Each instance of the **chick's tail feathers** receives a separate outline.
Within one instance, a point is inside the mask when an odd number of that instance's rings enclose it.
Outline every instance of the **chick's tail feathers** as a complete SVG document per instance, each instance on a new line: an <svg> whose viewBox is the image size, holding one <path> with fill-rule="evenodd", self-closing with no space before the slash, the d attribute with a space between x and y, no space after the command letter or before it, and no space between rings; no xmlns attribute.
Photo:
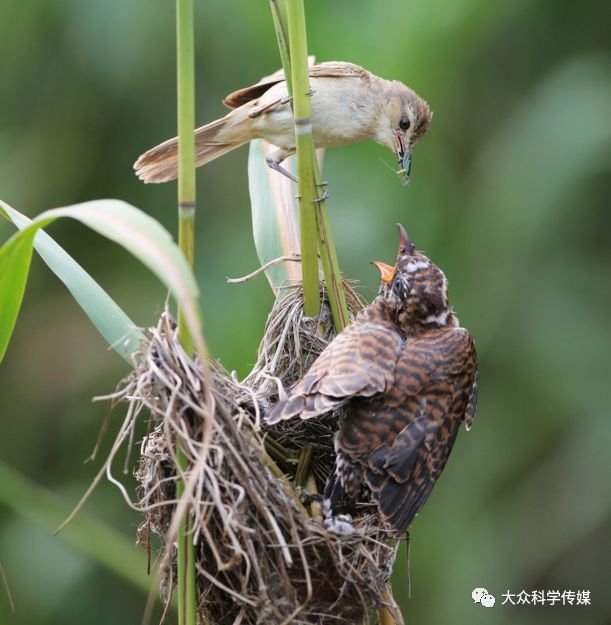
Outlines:
<svg viewBox="0 0 611 625"><path fill-rule="evenodd" d="M251 138L235 137L236 133L229 132L235 123L235 114L230 114L195 130L196 168L201 166L248 142ZM178 138L172 138L152 148L140 156L134 164L134 169L138 177L146 183L163 183L176 179L178 175Z"/></svg>

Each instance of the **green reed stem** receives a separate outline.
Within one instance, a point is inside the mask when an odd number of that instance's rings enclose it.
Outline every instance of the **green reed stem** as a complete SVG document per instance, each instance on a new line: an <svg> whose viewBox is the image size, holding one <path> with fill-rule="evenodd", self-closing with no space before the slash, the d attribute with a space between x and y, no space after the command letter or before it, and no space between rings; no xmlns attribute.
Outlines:
<svg viewBox="0 0 611 625"><path fill-rule="evenodd" d="M339 332L350 322L341 274L324 201L314 202L322 192L321 179L312 136L310 95L305 18L303 0L270 0L279 48L290 93L294 94L293 107L295 122L300 204L300 221L302 252L302 265L304 296L304 311L311 316L318 312L320 305L318 291L314 294L314 279L318 285L318 262L311 258L315 238L317 251L320 255L335 329ZM304 255L304 242L307 249Z"/></svg>
<svg viewBox="0 0 611 625"><path fill-rule="evenodd" d="M292 95L292 76L290 54L289 48L288 33L286 25L288 24L287 13L286 0L270 0L272 15L279 49L289 95Z"/></svg>
<svg viewBox="0 0 611 625"><path fill-rule="evenodd" d="M194 230L196 193L195 170L195 141L194 137L195 121L194 54L194 17L193 0L176 0L177 47L177 99L178 121L178 200L179 246L191 268L194 262ZM187 512L181 521L177 534L177 577L179 625L197 625L197 605L195 552L192 540L190 514ZM193 340L189 332L182 312L179 307L178 314L179 338L187 353L193 354ZM189 463L184 451L179 448L176 453L183 472L187 472ZM177 496L182 498L185 488L184 480L179 480L177 484Z"/></svg>
<svg viewBox="0 0 611 625"><path fill-rule="evenodd" d="M319 201L317 213L318 223L318 247L322 263L325 282L335 330L340 333L350 322L342 277L328 218L328 214L325 201ZM314 152L313 161L313 171L317 188L321 189L321 178L317 159Z"/></svg>
<svg viewBox="0 0 611 625"><path fill-rule="evenodd" d="M311 109L307 52L307 44L303 0L287 0L287 9L289 44L292 75L293 107L296 141L298 186L299 202L303 292L304 296L304 313L311 318L319 314L320 306L317 248L317 226L316 189L312 167L312 155L314 147L312 136Z"/></svg>

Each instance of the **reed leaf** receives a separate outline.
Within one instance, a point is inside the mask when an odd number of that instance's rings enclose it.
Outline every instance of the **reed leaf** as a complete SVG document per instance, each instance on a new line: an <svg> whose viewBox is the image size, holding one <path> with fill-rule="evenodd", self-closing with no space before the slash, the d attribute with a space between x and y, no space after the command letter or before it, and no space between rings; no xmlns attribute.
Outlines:
<svg viewBox="0 0 611 625"><path fill-rule="evenodd" d="M46 264L65 285L99 332L113 349L131 364L135 353L146 336L101 286L51 237L40 229L35 235L33 241L34 248ZM0 213L9 220L20 230L27 228L33 221L29 218L0 200ZM16 269L18 274L27 268L25 258L21 258ZM20 288L14 283L12 293L15 298ZM8 327L0 322L0 332L8 331ZM3 271L0 282L11 274L7 271ZM24 276L27 281L27 271ZM24 280L22 288L26 287Z"/></svg>
<svg viewBox="0 0 611 625"><path fill-rule="evenodd" d="M198 289L193 274L171 236L159 223L138 209L120 200L105 199L50 210L41 214L22 230L11 237L0 249L0 361L5 354L19 311L25 289L36 233L60 217L67 217L76 219L109 239L118 243L137 258L160 278L183 308L188 326L200 354L205 353L200 317L197 305ZM8 214L3 203L4 213Z"/></svg>

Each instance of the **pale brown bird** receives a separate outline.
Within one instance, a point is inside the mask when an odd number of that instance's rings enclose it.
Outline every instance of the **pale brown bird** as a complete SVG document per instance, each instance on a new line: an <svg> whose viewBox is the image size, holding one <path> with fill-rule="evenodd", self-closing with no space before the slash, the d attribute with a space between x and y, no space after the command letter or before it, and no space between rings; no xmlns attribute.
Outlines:
<svg viewBox="0 0 611 625"><path fill-rule="evenodd" d="M400 82L385 80L354 64L343 62L329 62L311 66L309 71L311 92L313 137L316 147L334 147L371 139L394 150L401 168L403 185L408 183L411 167L411 152L414 145L427 131L432 115L427 103L412 90ZM281 70L251 86L231 93L223 103L233 110L227 115L196 130L196 165L201 166L255 138L262 138L279 148L266 159L269 166L294 179L280 164L286 158L295 153L295 132L291 106L283 71ZM175 137L143 153L134 165L137 175L145 182L166 182L177 178L177 141Z"/></svg>
<svg viewBox="0 0 611 625"><path fill-rule="evenodd" d="M358 497L364 483L372 493L382 517L396 536L404 532L427 499L447 460L462 422L469 428L474 417L477 393L477 364L473 341L468 331L461 327L449 304L446 279L442 271L412 245L404 228L400 225L400 251L394 268L382 263L374 263L381 272L381 285L377 298L358 314L355 320L330 343L285 400L277 403L267 419L271 423L297 416L303 419L313 418L345 406L347 414L336 436L336 465L325 490L328 507L332 510L344 494L352 498Z"/></svg>

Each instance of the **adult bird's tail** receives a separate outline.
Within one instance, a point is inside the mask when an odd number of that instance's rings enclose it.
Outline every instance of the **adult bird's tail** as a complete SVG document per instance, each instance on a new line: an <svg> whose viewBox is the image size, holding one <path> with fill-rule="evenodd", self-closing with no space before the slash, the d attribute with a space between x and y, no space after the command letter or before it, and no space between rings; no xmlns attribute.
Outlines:
<svg viewBox="0 0 611 625"><path fill-rule="evenodd" d="M223 132L227 126L235 125L235 111L228 115L199 128L195 132L196 166L201 166L246 143L249 139L235 139L235 133ZM178 175L178 145L177 138L173 138L164 142L142 154L134 164L134 168L138 177L146 183L162 183L176 179Z"/></svg>

